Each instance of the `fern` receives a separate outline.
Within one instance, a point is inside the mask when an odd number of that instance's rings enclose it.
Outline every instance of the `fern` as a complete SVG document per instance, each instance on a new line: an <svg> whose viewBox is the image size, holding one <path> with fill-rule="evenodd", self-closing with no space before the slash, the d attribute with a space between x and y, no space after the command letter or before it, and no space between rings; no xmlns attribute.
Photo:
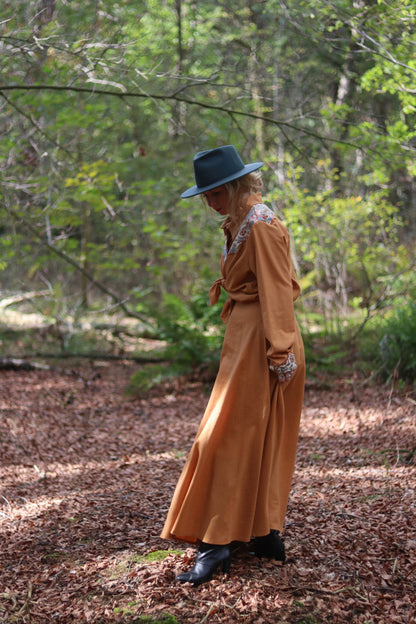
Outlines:
<svg viewBox="0 0 416 624"><path fill-rule="evenodd" d="M197 295L187 302L174 295L169 294L164 297L163 304L156 318L157 331L159 338L167 344L160 357L167 363L148 365L134 374L131 379L129 393L144 392L163 382L171 380L181 375L187 375L202 365L212 371L216 370L219 360L223 337L223 326L218 321L219 316L218 307L210 308L205 296Z"/></svg>

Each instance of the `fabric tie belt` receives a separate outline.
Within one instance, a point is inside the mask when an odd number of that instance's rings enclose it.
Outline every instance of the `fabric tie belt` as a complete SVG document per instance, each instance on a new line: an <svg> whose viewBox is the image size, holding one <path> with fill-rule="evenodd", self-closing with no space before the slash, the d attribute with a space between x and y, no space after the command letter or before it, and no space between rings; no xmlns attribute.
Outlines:
<svg viewBox="0 0 416 624"><path fill-rule="evenodd" d="M209 291L209 298L211 306L217 303L221 294L221 287L224 287L224 278L218 278L211 287ZM220 317L223 322L226 323L231 313L234 303L233 299L230 297L228 297L224 304Z"/></svg>

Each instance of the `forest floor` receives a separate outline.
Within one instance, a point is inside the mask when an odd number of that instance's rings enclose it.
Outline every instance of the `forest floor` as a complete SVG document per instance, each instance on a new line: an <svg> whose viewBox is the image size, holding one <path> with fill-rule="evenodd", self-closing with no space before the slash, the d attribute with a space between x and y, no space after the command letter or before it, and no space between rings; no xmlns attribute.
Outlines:
<svg viewBox="0 0 416 624"><path fill-rule="evenodd" d="M267 624L285 622L300 624L341 623L380 624L416 622L416 514L415 487L416 403L410 394L392 392L388 387L363 384L360 379L335 379L330 386L309 382L307 386L296 468L284 535L287 553L286 564L253 558L245 547L236 547L229 576L219 575L198 588L175 583L175 575L192 565L195 548L159 539L173 491L207 401L210 388L197 380L185 380L137 398L124 393L137 363L86 363L65 369L38 371L0 371L0 620L1 624L94 623L228 623Z"/></svg>

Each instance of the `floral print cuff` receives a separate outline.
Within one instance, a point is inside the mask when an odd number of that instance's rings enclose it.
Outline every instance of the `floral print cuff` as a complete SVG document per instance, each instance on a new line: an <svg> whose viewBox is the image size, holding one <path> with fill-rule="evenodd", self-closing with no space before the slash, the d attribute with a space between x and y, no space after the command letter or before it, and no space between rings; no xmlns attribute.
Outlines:
<svg viewBox="0 0 416 624"><path fill-rule="evenodd" d="M284 382L290 380L294 374L297 368L297 365L294 353L290 352L285 362L279 366L274 365L273 363L269 363L269 369L273 372L277 374L280 382Z"/></svg>

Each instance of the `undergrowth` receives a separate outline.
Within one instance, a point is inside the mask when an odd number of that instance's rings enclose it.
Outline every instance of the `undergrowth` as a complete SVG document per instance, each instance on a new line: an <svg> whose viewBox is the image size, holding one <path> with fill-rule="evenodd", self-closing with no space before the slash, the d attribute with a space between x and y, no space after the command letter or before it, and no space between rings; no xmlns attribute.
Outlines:
<svg viewBox="0 0 416 624"><path fill-rule="evenodd" d="M217 306L210 308L206 296L199 295L186 302L173 295L166 295L161 309L156 316L157 334L160 340L164 341L168 346L158 355L164 362L144 366L133 375L130 381L129 393L133 394L144 392L161 383L188 374L201 367L211 375L215 375L218 366L223 338L223 326L218 323L219 311Z"/></svg>
<svg viewBox="0 0 416 624"><path fill-rule="evenodd" d="M367 370L372 372L375 376L385 382L398 381L405 383L415 383L416 379L416 302L396 308L383 319L377 317L368 326L360 339L359 346L359 356Z"/></svg>

